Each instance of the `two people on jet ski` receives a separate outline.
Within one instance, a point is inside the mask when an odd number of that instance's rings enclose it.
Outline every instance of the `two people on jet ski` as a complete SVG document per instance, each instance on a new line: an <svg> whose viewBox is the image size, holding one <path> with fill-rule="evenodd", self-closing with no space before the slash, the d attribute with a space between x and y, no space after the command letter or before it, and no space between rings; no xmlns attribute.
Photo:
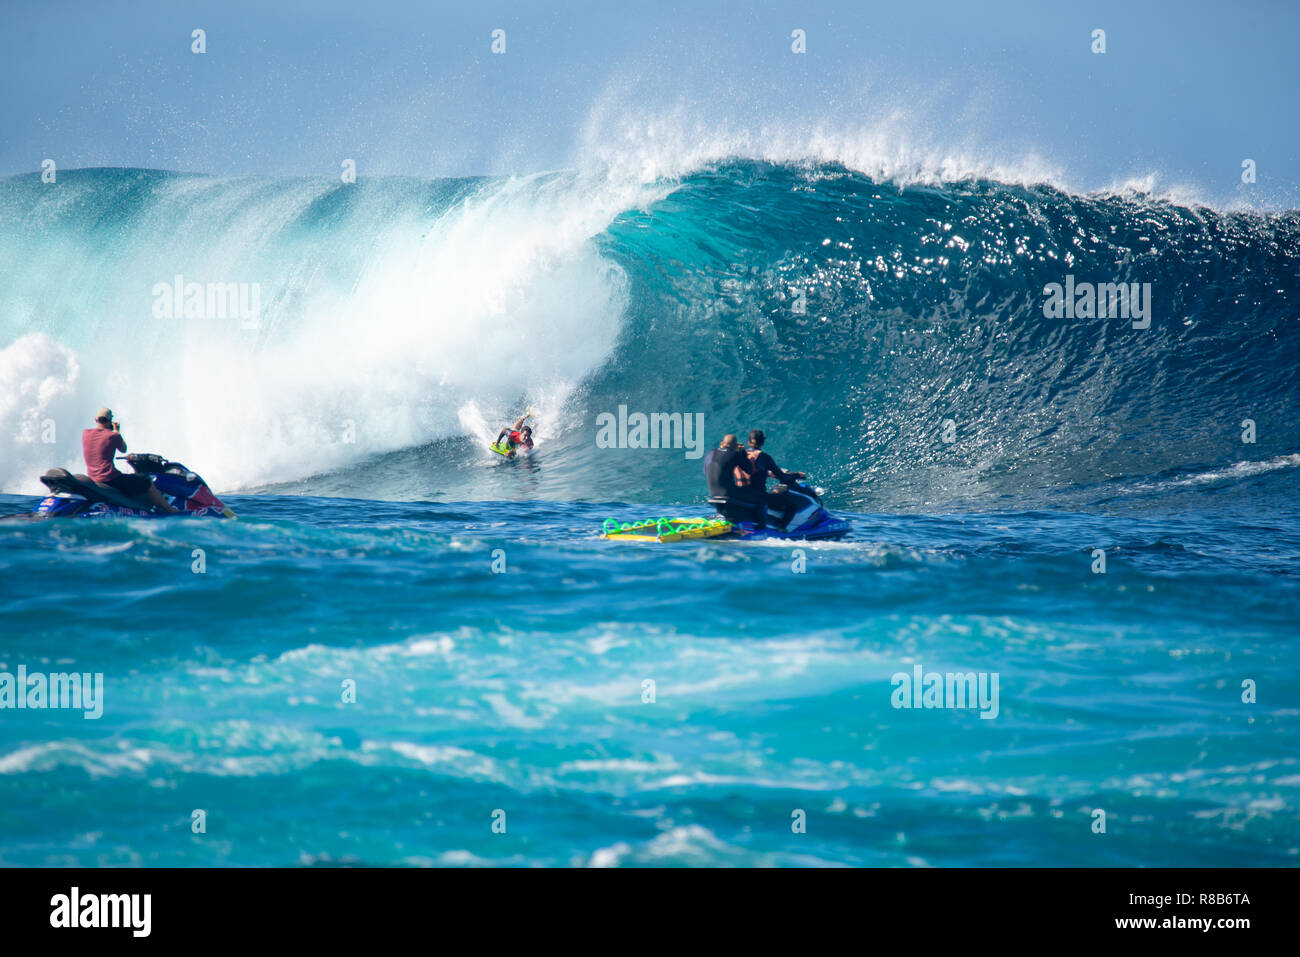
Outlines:
<svg viewBox="0 0 1300 957"><path fill-rule="evenodd" d="M779 527L784 529L798 512L810 503L806 496L790 491L789 486L806 476L801 472L784 472L763 448L765 437L760 429L750 432L750 449L742 447L734 434L725 434L718 448L706 454L703 464L711 500L717 500L723 516L735 521L753 521L761 528L766 527L769 506L780 512ZM769 474L788 487L780 491L767 492L766 481Z"/></svg>
<svg viewBox="0 0 1300 957"><path fill-rule="evenodd" d="M512 425L502 428L498 435L496 442L498 447L507 448L512 454L521 448L525 451L530 451L533 447L532 428L523 424L531 415L531 408Z"/></svg>
<svg viewBox="0 0 1300 957"><path fill-rule="evenodd" d="M165 513L179 512L168 503L158 488L144 475L124 474L115 467L114 451L127 452L127 445L120 431L120 424L114 421L112 410L102 407L96 414L95 427L83 430L83 453L88 477L95 482L110 486L130 498L139 499L147 498L151 505Z"/></svg>

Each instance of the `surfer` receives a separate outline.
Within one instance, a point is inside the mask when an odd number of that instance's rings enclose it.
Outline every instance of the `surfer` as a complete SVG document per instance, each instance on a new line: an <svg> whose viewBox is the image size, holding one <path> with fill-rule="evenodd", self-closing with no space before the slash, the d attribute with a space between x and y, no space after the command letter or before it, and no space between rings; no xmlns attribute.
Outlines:
<svg viewBox="0 0 1300 957"><path fill-rule="evenodd" d="M533 447L532 428L523 424L531 415L530 407L512 426L508 426L501 429L493 446L493 450L508 456L513 456L520 449L531 451Z"/></svg>
<svg viewBox="0 0 1300 957"><path fill-rule="evenodd" d="M89 478L95 482L108 485L132 499L146 497L154 507L166 513L179 512L169 504L155 484L143 475L128 475L118 471L114 463L114 451L127 452L127 445L120 432L120 424L113 420L112 410L101 407L95 416L96 427L83 430L83 454Z"/></svg>

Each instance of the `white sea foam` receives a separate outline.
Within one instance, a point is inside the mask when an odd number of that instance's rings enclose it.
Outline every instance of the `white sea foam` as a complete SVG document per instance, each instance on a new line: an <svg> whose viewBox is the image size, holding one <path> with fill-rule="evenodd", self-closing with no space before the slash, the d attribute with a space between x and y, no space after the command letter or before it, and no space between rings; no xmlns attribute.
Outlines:
<svg viewBox="0 0 1300 957"><path fill-rule="evenodd" d="M627 293L625 276L591 243L621 210L645 201L655 190L569 175L536 175L488 183L435 217L392 184L376 184L352 203L348 219L325 230L298 227L330 186L317 182L181 178L160 183L130 230L106 247L48 250L76 261L79 280L62 298L65 310L32 316L29 333L0 349L0 490L38 492L37 476L52 465L79 466L79 433L100 405L114 408L133 451L152 450L185 462L222 490L319 474L380 452L415 446L466 431L462 411L478 406L483 433L523 401L556 413L577 383L606 359L616 341ZM260 282L262 322L251 332L235 322L152 317L149 290L178 271L195 280ZM48 293L38 275L14 296L37 299ZM39 430L47 419L57 424L57 442L43 445ZM541 435L558 426L555 415L539 414ZM62 188L94 191L92 180Z"/></svg>

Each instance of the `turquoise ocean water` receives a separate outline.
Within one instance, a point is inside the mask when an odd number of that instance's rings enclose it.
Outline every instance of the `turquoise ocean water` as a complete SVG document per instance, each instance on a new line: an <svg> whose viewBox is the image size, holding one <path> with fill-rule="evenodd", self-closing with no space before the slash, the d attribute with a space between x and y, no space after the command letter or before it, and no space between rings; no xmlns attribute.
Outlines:
<svg viewBox="0 0 1300 957"><path fill-rule="evenodd" d="M628 192L559 173L513 180L387 181L343 189L322 181L230 180L120 170L69 172L56 199L31 176L0 181L0 379L13 432L0 439L0 513L29 511L46 467L79 467L77 433L98 404L116 408L133 449L175 457L203 473L240 519L0 521L0 671L102 673L102 717L66 710L0 710L0 865L1294 865L1300 852L1300 537L1297 217L1194 209L1146 196L1089 196L985 181L897 186L834 167L731 162ZM809 471L855 531L842 543L614 544L597 537L602 519L707 514L698 459L687 449L601 449L595 417L618 408L703 414L706 440L762 426L780 464ZM258 323L153 318L149 290L175 276L260 283ZM1150 329L1117 318L1045 318L1042 287L1067 278L1153 284ZM928 672L996 675L997 709L896 708L894 675ZM529 461L501 462L483 442L526 403L538 411L538 449Z"/></svg>

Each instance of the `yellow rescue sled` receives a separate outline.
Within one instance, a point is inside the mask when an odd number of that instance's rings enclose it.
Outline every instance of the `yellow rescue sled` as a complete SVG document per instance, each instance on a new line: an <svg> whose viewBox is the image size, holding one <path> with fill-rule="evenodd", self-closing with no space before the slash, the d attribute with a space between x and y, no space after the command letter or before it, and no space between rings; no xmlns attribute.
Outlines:
<svg viewBox="0 0 1300 957"><path fill-rule="evenodd" d="M705 518L657 518L635 522L621 523L614 519L604 520L601 538L618 541L666 543L717 537L734 531L734 526L726 520Z"/></svg>

